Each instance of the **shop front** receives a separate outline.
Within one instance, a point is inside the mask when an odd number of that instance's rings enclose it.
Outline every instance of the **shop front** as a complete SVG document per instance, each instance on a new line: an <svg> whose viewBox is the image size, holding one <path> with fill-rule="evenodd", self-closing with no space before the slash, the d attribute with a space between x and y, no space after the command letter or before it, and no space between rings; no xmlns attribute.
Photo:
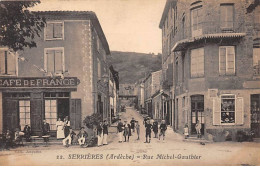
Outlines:
<svg viewBox="0 0 260 169"><path fill-rule="evenodd" d="M75 129L79 128L81 124L81 99L71 99L71 92L76 91L79 83L78 79L74 77L67 77L62 79L60 78L0 78L0 90L2 97L2 105L0 114L2 115L1 124L1 131L3 132L8 129L13 131L18 128L22 130L26 124L31 126L32 134L37 135L41 135L42 123L44 119L50 124L51 134L55 135L56 131L56 122L59 117L62 121L67 115L71 122L71 127Z"/></svg>

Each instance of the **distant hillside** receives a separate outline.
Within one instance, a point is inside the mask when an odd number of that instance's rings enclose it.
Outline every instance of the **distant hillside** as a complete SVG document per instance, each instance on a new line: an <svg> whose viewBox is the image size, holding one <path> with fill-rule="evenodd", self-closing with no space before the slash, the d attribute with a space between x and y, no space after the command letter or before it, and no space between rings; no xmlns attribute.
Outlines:
<svg viewBox="0 0 260 169"><path fill-rule="evenodd" d="M145 77L149 72L153 72L161 69L161 54L158 55L141 53L129 52L112 51L111 53L111 57L108 58L108 62L113 65L114 69L119 72L119 78L120 83L134 83L140 79Z"/></svg>

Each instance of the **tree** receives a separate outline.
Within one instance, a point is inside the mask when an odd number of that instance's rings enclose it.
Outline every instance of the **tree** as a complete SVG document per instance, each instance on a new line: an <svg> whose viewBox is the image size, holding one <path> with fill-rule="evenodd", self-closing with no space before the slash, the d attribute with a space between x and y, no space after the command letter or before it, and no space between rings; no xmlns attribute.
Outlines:
<svg viewBox="0 0 260 169"><path fill-rule="evenodd" d="M40 1L0 1L0 44L1 46L5 46L13 50L13 51L24 50L25 47L30 47L28 48L36 47L36 43L35 43L34 39L37 34L38 38L40 36L39 32L41 31L45 24L45 19L30 11L28 9L40 3Z"/></svg>

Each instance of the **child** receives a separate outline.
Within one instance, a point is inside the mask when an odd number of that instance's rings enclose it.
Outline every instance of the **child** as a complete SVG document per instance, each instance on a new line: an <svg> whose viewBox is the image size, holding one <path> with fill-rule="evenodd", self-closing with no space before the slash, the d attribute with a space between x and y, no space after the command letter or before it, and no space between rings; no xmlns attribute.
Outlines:
<svg viewBox="0 0 260 169"><path fill-rule="evenodd" d="M189 135L188 126L188 124L185 124L184 131L185 138L186 140Z"/></svg>
<svg viewBox="0 0 260 169"><path fill-rule="evenodd" d="M141 139L139 138L140 130L140 126L137 120L136 122L136 126L135 126L138 138L137 139L137 140Z"/></svg>

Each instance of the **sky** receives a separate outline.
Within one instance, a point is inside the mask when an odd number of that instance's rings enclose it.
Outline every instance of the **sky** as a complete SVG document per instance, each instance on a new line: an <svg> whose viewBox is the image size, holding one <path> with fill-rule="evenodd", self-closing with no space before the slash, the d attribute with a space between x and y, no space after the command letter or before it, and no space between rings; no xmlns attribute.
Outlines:
<svg viewBox="0 0 260 169"><path fill-rule="evenodd" d="M56 10L67 10L74 11L72 10L83 11L91 11L95 12L100 22L102 28L106 37L111 51L127 51L131 52L152 53L161 53L162 51L161 29L159 28L159 24L162 14L166 0L41 0L41 4L38 5L32 9L37 11Z"/></svg>

